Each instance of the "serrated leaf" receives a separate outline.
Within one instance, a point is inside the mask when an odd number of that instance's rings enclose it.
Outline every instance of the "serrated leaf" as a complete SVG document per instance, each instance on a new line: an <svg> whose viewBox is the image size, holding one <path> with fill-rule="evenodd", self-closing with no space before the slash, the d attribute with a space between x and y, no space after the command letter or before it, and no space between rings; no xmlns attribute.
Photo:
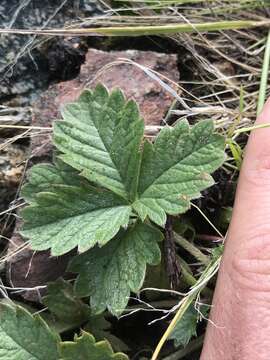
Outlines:
<svg viewBox="0 0 270 360"><path fill-rule="evenodd" d="M189 208L191 199L199 197L202 190L212 185L214 181L209 174L218 168L224 160L224 140L222 136L213 133L213 121L201 121L190 129L187 121L181 121L173 128L163 128L153 144L146 142L144 146L138 190L138 199L134 202L133 206L143 221L148 215L151 220L159 225L164 226L166 219L166 213L173 215L184 212Z"/></svg>
<svg viewBox="0 0 270 360"><path fill-rule="evenodd" d="M131 212L131 207L120 197L108 191L94 188L88 185L75 186L60 184L51 185L47 192L40 192L36 194L32 203L21 211L24 221L24 225L20 233L26 238L29 238L31 246L33 250L45 250L51 248L51 254L55 256L61 255L69 251L78 246L79 253L85 251L97 244L102 246L112 239L119 230L121 226L127 226Z"/></svg>
<svg viewBox="0 0 270 360"><path fill-rule="evenodd" d="M5 360L58 360L58 343L60 339L56 334L51 331L43 320L38 316L33 316L26 310L19 306L13 306L5 304L0 304L0 359Z"/></svg>
<svg viewBox="0 0 270 360"><path fill-rule="evenodd" d="M147 264L156 265L160 260L160 251L158 243L162 238L162 234L156 229L148 225L139 223L128 230L117 235L115 239L105 246L101 248L96 247L88 252L78 256L72 260L69 270L79 274L75 284L75 290L78 295L83 297L90 295L90 302L91 308L94 313L100 313L108 308L111 313L118 315L123 311L128 302L128 299L131 291L136 293L142 285L145 275Z"/></svg>
<svg viewBox="0 0 270 360"><path fill-rule="evenodd" d="M188 344L193 336L197 336L197 325L199 320L200 322L200 313L195 309L193 304L191 304L180 320L176 325L174 329L169 338L169 339L174 340L174 343L175 347L181 346L184 347ZM205 316L206 316L208 311L208 307L206 306L202 306L200 310L201 313Z"/></svg>
<svg viewBox="0 0 270 360"><path fill-rule="evenodd" d="M105 341L96 342L94 337L88 333L83 332L81 337L75 337L74 342L62 342L60 345L61 360L122 360L128 360L128 356L122 353L114 353L109 343Z"/></svg>
<svg viewBox="0 0 270 360"><path fill-rule="evenodd" d="M144 143L142 160L141 154L143 130L144 126L134 102L126 102L120 90L116 90L109 94L104 86L98 85L94 91L84 91L77 103L69 105L64 112L64 121L58 121L54 130L55 145L62 153L61 158L67 166L40 165L33 167L28 184L24 186L22 194L31 204L22 213L25 223L21 234L29 239L33 250L45 250L51 248L52 255L62 255L77 246L81 253L98 244L103 247L122 227L127 225L133 208L143 221L148 217L160 226L164 226L167 213L172 215L185 212L190 204L190 200L200 195L200 191L213 183L213 179L208 173L214 171L224 160L224 142L222 137L213 133L213 121L202 121L190 129L186 121L179 122L173 129L165 128L161 131L154 144ZM111 190L115 193L91 187L87 179ZM75 171L80 171L83 176L79 176Z"/></svg>
<svg viewBox="0 0 270 360"><path fill-rule="evenodd" d="M54 126L54 142L56 147L63 153L60 157L64 162L81 171L81 175L87 178L87 179L100 185L127 199L134 199L137 183L137 178L141 155L139 149L144 130L144 125L143 121L140 117L136 103L133 101L126 102L122 92L118 89L109 94L106 88L99 84L92 92L88 90L83 92L77 103L66 105L63 115L64 121L57 121Z"/></svg>
<svg viewBox="0 0 270 360"><path fill-rule="evenodd" d="M54 282L49 283L47 287L47 295L42 298L42 301L49 311L53 314L60 320L66 323L73 324L74 326L79 325L83 322L85 322L90 319L91 313L89 306L82 301L74 295L74 290L72 285L68 282L60 278Z"/></svg>
<svg viewBox="0 0 270 360"><path fill-rule="evenodd" d="M69 324L58 319L56 319L55 315L46 311L41 311L39 315L52 331L58 334L60 334L71 330L77 327L79 325ZM16 301L12 300L12 306L16 306L17 305L28 311L32 315L36 313L37 309L29 305L19 301ZM3 298L2 300L1 298L1 303L11 305L11 301L9 299Z"/></svg>

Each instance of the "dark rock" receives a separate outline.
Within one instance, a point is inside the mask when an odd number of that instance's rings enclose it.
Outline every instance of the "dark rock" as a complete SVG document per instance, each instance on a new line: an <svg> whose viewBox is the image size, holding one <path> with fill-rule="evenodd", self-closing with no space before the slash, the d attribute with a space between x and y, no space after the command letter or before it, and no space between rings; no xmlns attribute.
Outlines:
<svg viewBox="0 0 270 360"><path fill-rule="evenodd" d="M25 300L41 302L41 297L46 293L46 288L42 288L50 281L53 281L62 276L66 269L70 256L69 254L65 255L60 258L56 257L51 257L48 251L34 252L29 249L25 249L22 251L18 251L18 254L10 258L8 266L8 277L12 286L16 288L27 288L27 290L20 293ZM15 233L12 238L13 243L11 247L14 251L14 248L22 245L22 240L19 234Z"/></svg>
<svg viewBox="0 0 270 360"><path fill-rule="evenodd" d="M48 65L50 77L49 80L52 80L53 82L64 81L69 80L73 78L79 73L81 65L85 62L85 55L87 48L82 45L75 39L58 39L60 38L56 39L51 43L46 52L46 57L48 61Z"/></svg>
<svg viewBox="0 0 270 360"><path fill-rule="evenodd" d="M6 34L1 36L0 51L1 99L1 103L7 102L16 97L17 106L27 104L39 94L42 90L46 89L51 81L57 81L60 77L54 78L57 58L55 56L56 46L58 55L62 53L60 80L66 80L76 75L74 71L78 70L81 63L82 51L79 47L74 46L75 42L80 43L80 39L48 39L37 37L33 35L26 36ZM66 24L84 17L99 14L101 10L95 2L84 0L1 0L0 5L0 24L1 28L19 28L30 29L47 27L60 28ZM73 65L77 62L75 66L70 67L70 61Z"/></svg>

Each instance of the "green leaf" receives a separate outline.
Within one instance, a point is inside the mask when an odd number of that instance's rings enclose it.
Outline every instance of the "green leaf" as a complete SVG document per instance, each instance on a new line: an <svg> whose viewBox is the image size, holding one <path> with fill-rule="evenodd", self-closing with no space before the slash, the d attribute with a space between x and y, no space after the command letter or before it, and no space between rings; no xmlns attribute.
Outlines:
<svg viewBox="0 0 270 360"><path fill-rule="evenodd" d="M42 164L34 165L29 172L27 179L27 183L23 186L21 192L21 196L27 201L33 203L38 193L43 192L50 191L52 186L61 185L75 185L80 186L83 182L84 179L78 176L77 171L70 167L57 160L54 165L50 164Z"/></svg>
<svg viewBox="0 0 270 360"><path fill-rule="evenodd" d="M186 346L189 342L193 336L197 336L196 328L197 328L198 313L197 311L192 304L188 309L180 320L177 324L169 338L169 339L174 340L174 343L175 347L182 346Z"/></svg>
<svg viewBox="0 0 270 360"><path fill-rule="evenodd" d="M64 112L64 121L58 121L54 129L54 137L55 145L62 154L56 165L38 165L33 167L27 184L23 189L22 194L30 204L21 212L25 223L21 234L29 239L33 250L46 250L50 248L53 256L61 255L78 246L79 252L83 252L97 245L103 246L117 234L121 227L127 226L133 208L143 222L147 216L160 227L165 225L166 213L173 215L184 212L190 207L190 200L199 196L201 190L214 183L209 173L215 170L224 161L224 141L222 137L213 133L213 121L201 121L191 129L186 121L181 121L173 128L163 128L154 144L145 141L141 157L142 140L144 124L139 115L137 107L133 101L126 102L121 91L116 90L109 94L105 87L98 85L94 91L85 91L76 103L69 105ZM102 190L91 186L88 180L106 188Z"/></svg>
<svg viewBox="0 0 270 360"><path fill-rule="evenodd" d="M193 305L192 303L183 316L177 324L170 336L169 339L174 340L174 343L175 347L181 346L184 347L188 344L193 336L197 336L197 330L196 332L198 322L202 319L200 319L200 314L194 307L194 303ZM208 306L203 305L200 310L201 313L205 316L207 316L208 310Z"/></svg>
<svg viewBox="0 0 270 360"><path fill-rule="evenodd" d="M26 310L19 306L13 306L5 304L0 304L0 360L58 360L58 343L61 339L56 334L52 332L43 320L38 316L33 316Z"/></svg>
<svg viewBox="0 0 270 360"><path fill-rule="evenodd" d="M63 360L128 360L127 354L119 353L114 353L109 343L105 341L96 342L94 337L88 333L83 332L81 337L75 337L74 342L62 342L60 345L60 352Z"/></svg>
<svg viewBox="0 0 270 360"><path fill-rule="evenodd" d="M88 322L84 327L84 331L86 331L90 333L94 336L97 341L104 340L108 340L115 352L116 351L121 351L126 352L130 350L130 348L119 338L116 335L112 334L111 329L112 326L110 322L106 320L104 316L102 315L97 315L95 316L91 316L91 317Z"/></svg>
<svg viewBox="0 0 270 360"><path fill-rule="evenodd" d="M90 319L91 314L89 306L82 301L74 295L74 290L72 285L68 282L60 278L54 282L49 283L47 289L47 295L43 297L42 301L49 311L53 314L60 320L67 323L73 324L74 326L79 325L84 322Z"/></svg>
<svg viewBox="0 0 270 360"><path fill-rule="evenodd" d="M30 239L30 243L33 250L45 250L51 248L52 255L56 256L61 255L69 251L78 246L79 253L85 251L97 244L101 246L105 244L114 237L119 230L121 226L127 226L131 212L131 207L120 197L108 191L94 188L88 185L75 186L60 184L53 185L51 184L47 191L37 193L32 203L21 211L25 223L21 232L24 237ZM51 167L49 174L52 174Z"/></svg>
<svg viewBox="0 0 270 360"><path fill-rule="evenodd" d="M81 171L81 175L87 178L87 179L100 185L127 199L134 199L138 178L138 171L141 157L141 153L139 149L142 139L144 131L144 125L143 121L140 117L136 103L133 101L126 102L122 92L118 89L109 94L106 88L99 84L93 91L84 91L77 102L66 106L63 115L64 121L57 121L54 126L54 142L56 147L63 153L60 157L64 162Z"/></svg>
<svg viewBox="0 0 270 360"><path fill-rule="evenodd" d="M102 314L98 315L91 315L91 311L89 306L75 296L73 286L63 279L59 279L56 281L48 284L47 295L42 298L43 302L51 313L42 312L41 315L49 326L54 328L59 333L72 330L79 327L83 323L87 324L83 327L84 331L91 333L97 341L104 340L108 340L115 351L123 351L125 352L130 350L128 346L118 337L111 333L111 323L105 319L105 318Z"/></svg>
<svg viewBox="0 0 270 360"><path fill-rule="evenodd" d="M160 259L160 252L158 243L162 238L162 234L156 229L148 225L139 223L132 227L128 230L117 235L115 239L105 246L101 248L96 247L90 251L74 258L71 262L69 270L79 274L75 284L75 290L78 295L83 297L90 295L90 302L91 308L94 313L100 313L108 308L111 313L118 315L123 311L128 302L130 291L137 293L141 287L144 280L147 264L155 265L159 263Z"/></svg>
<svg viewBox="0 0 270 360"><path fill-rule="evenodd" d="M199 197L201 191L207 187L211 186L214 182L212 178L209 174L218 168L224 160L224 140L222 136L213 133L213 121L201 121L190 129L187 121L181 121L173 128L163 128L153 144L146 142L144 146L138 190L138 199L134 202L133 207L143 220L148 216L154 222L163 227L166 221L166 213L173 215L184 212L189 208L191 199Z"/></svg>
<svg viewBox="0 0 270 360"><path fill-rule="evenodd" d="M60 320L56 318L56 316L51 313L47 311L40 311L39 315L52 331L58 334L73 330L74 328L78 327L78 324L70 324L66 322ZM36 313L37 309L29 305L19 301L16 301L12 300L12 304L13 306L17 305L22 307L26 310L32 315ZM2 300L1 298L1 303L11 305L11 301L9 299L3 298Z"/></svg>

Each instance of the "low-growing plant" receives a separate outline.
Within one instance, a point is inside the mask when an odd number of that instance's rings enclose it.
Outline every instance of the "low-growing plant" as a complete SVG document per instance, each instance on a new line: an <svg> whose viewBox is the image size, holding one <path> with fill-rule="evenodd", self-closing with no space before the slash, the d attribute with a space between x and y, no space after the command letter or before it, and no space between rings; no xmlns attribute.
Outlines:
<svg viewBox="0 0 270 360"><path fill-rule="evenodd" d="M186 120L179 121L172 127L164 126L153 142L144 138L144 122L134 101L127 101L119 88L110 93L100 83L93 91L85 90L76 102L66 106L63 112L63 120L54 121L53 142L56 148L54 164L41 164L33 166L21 193L28 204L21 212L24 222L21 233L29 242L32 249L38 251L50 249L51 256L61 256L77 248L79 254L73 256L68 267L69 271L78 274L73 287L65 282L50 287L44 302L59 319L73 322L75 327L90 316L100 316L107 309L111 314L119 316L127 306L131 292L137 293L142 287L148 265L157 265L161 259L160 243L162 239L167 216L185 213L189 209L191 200L200 197L200 192L214 183L211 173L221 166L224 160L224 138L214 132L214 121L201 121L191 127ZM107 343L96 343L92 335L85 332L73 342L62 343L40 318L34 318L19 306L15 310L8 305L3 305L1 324L6 324L2 328L17 344L5 345L0 342L9 359L30 359L23 355L11 357L11 347L15 355L21 346L32 354L31 359L62 359L88 359L87 354L94 349L99 349L103 355L91 355L91 359L126 359L124 354L114 354ZM19 339L35 337L36 347L51 348L52 355L36 356L28 341L16 342L17 333L25 326L29 334L21 333ZM57 296L66 299L61 306L57 306ZM89 297L90 307L84 302L77 299ZM187 343L185 338L179 342Z"/></svg>

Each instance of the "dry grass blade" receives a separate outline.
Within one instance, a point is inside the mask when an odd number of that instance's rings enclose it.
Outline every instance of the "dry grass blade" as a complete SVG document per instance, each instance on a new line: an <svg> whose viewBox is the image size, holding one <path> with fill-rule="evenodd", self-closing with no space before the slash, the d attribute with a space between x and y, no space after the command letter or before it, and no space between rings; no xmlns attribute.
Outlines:
<svg viewBox="0 0 270 360"><path fill-rule="evenodd" d="M93 35L110 36L140 36L161 35L165 35L179 33L214 32L212 31L230 30L243 29L261 27L270 28L270 20L257 21L255 20L236 20L234 21L222 21L198 23L184 23L164 25L152 25L136 26L102 27L78 29L55 29L49 30L45 29L41 30L37 29L31 29L27 30L21 29L0 29L0 34L36 35L53 36L89 36Z"/></svg>
<svg viewBox="0 0 270 360"><path fill-rule="evenodd" d="M152 356L151 360L157 360L157 359L162 348L165 343L174 329L178 321L180 321L187 310L192 303L198 299L201 291L212 277L216 274L218 270L220 265L221 257L219 257L214 260L205 268L197 282L190 290L181 300L178 305L178 309L170 324L160 340Z"/></svg>

